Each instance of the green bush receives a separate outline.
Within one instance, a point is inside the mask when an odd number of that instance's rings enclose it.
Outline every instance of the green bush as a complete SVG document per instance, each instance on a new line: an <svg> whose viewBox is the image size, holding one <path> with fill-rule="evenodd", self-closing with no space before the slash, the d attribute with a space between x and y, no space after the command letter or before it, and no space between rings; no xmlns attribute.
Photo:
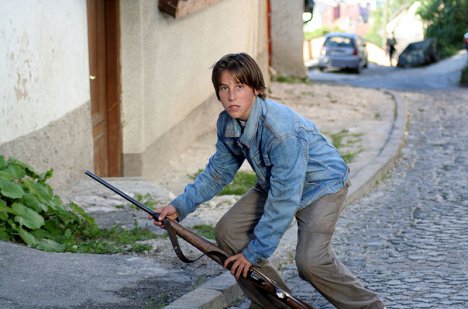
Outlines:
<svg viewBox="0 0 468 309"><path fill-rule="evenodd" d="M70 204L70 210L64 207L60 198L52 193L52 189L46 182L52 175L52 169L40 174L28 165L12 158L7 160L0 155L0 239L5 240L24 243L28 246L48 251L65 251L67 245L82 231L96 228L91 218L80 208L75 204Z"/></svg>
<svg viewBox="0 0 468 309"><path fill-rule="evenodd" d="M141 245L135 245L135 240L146 239L154 235L148 231L147 233L136 227L132 230L127 231L117 227L105 230L99 228L92 217L87 214L84 210L74 203L64 205L60 197L54 194L52 189L47 181L53 174L52 168L44 173L39 173L30 166L14 158L7 159L0 155L0 240L22 243L30 247L46 251L63 252L80 252L115 253L125 251L136 251L150 248L148 247L142 248Z"/></svg>
<svg viewBox="0 0 468 309"><path fill-rule="evenodd" d="M467 17L468 7L468 0L462 0L452 1L450 0L422 0L421 5L418 9L417 13L427 26L425 30L425 38L436 38L441 57L442 59L453 55L463 48L462 44L463 40L463 34L468 30L468 21Z"/></svg>

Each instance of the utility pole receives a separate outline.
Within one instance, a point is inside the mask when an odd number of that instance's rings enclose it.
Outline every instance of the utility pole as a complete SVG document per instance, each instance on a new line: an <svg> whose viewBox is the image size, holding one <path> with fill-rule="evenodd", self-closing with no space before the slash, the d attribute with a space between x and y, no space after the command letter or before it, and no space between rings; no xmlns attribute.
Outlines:
<svg viewBox="0 0 468 309"><path fill-rule="evenodd" d="M384 25L383 44L384 45L383 47L385 48L388 36L387 33L387 27L389 20L389 0L385 0L384 5L384 22L383 20Z"/></svg>

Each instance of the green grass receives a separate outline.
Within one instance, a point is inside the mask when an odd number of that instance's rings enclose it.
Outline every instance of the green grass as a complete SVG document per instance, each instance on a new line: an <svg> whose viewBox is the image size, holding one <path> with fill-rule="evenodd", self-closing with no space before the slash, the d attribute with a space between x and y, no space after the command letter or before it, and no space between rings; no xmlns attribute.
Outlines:
<svg viewBox="0 0 468 309"><path fill-rule="evenodd" d="M236 175L233 181L224 188L218 195L242 195L246 193L249 189L255 186L256 182L256 176L253 172L240 171Z"/></svg>
<svg viewBox="0 0 468 309"><path fill-rule="evenodd" d="M364 134L360 133L350 133L348 129L344 129L339 132L330 134L331 142L338 150L346 163L350 163L354 161L357 155L363 151L362 147L358 147L356 150L356 144L360 144L362 140L361 137ZM355 150L346 150L350 148Z"/></svg>
<svg viewBox="0 0 468 309"><path fill-rule="evenodd" d="M99 229L84 239L79 240L72 246L67 251L71 252L82 253L109 254L120 254L132 252L137 253L148 251L152 249L151 245L138 243L139 241L153 239L157 236L152 231L146 228L136 227L128 230L117 226L107 229Z"/></svg>
<svg viewBox="0 0 468 309"><path fill-rule="evenodd" d="M238 171L233 181L225 187L223 189L218 195L222 196L223 195L242 195L246 193L249 189L255 186L256 182L256 176L253 172L243 171ZM188 176L192 179L196 179L194 178L204 171L200 169L195 173Z"/></svg>
<svg viewBox="0 0 468 309"><path fill-rule="evenodd" d="M272 80L278 82L283 83L287 83L291 84L300 83L308 84L310 82L308 78L309 77L302 78L294 76L286 76L280 75L276 75L272 77Z"/></svg>
<svg viewBox="0 0 468 309"><path fill-rule="evenodd" d="M211 225L203 224L199 224L201 225L195 225L193 228L193 229L197 234L202 236L208 239L213 240L215 239L215 228Z"/></svg>

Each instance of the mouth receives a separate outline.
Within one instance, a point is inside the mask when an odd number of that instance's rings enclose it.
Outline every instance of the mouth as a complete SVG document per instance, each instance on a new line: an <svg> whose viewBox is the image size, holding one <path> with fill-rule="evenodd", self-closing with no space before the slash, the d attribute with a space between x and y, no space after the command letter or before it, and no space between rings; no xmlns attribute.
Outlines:
<svg viewBox="0 0 468 309"><path fill-rule="evenodd" d="M241 106L236 105L232 105L228 107L228 110L234 112L238 111L240 107Z"/></svg>

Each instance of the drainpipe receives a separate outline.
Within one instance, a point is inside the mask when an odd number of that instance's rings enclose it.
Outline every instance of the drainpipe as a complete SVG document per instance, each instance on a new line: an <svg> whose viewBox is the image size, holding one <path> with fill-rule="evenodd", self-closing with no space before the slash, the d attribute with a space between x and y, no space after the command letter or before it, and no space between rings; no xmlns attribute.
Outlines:
<svg viewBox="0 0 468 309"><path fill-rule="evenodd" d="M272 61L272 49L271 30L271 7L270 0L267 0L267 32L268 52L268 63L269 67L271 67Z"/></svg>

